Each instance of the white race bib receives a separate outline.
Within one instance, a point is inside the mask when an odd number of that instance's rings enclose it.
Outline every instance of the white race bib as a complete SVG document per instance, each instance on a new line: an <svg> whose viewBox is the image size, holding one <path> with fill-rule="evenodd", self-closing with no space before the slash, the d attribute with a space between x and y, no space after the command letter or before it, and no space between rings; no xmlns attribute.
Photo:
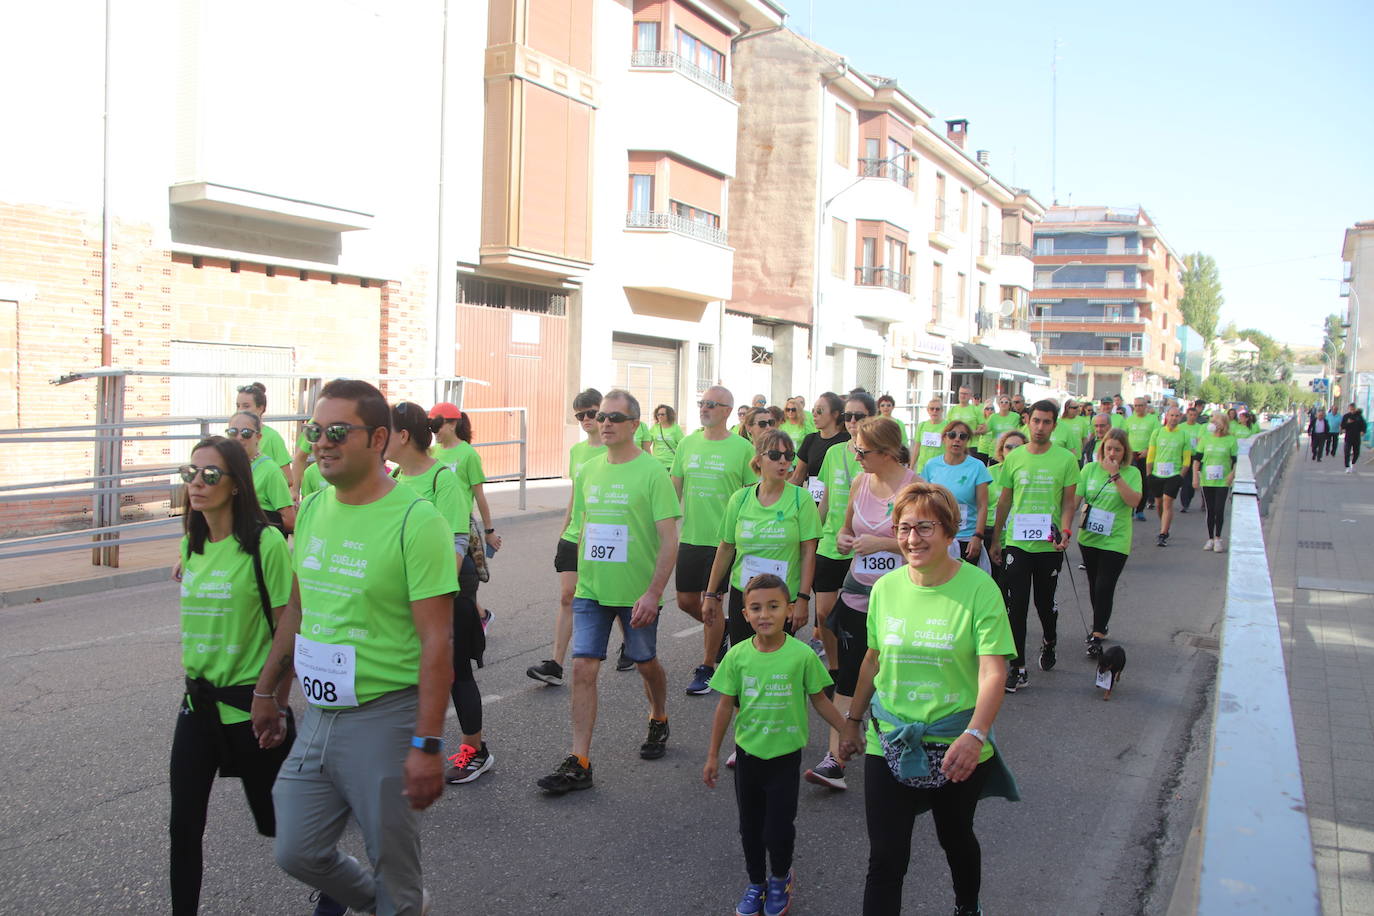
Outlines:
<svg viewBox="0 0 1374 916"><path fill-rule="evenodd" d="M855 560L860 573L875 575L881 575L903 566L903 561L899 554L888 552L877 552L870 554L856 556Z"/></svg>
<svg viewBox="0 0 1374 916"><path fill-rule="evenodd" d="M1096 535L1107 536L1111 534L1115 520L1115 514L1105 509L1090 507L1085 530Z"/></svg>
<svg viewBox="0 0 1374 916"><path fill-rule="evenodd" d="M1047 513L1034 514L1024 513L1014 515L1012 540L1021 541L1048 541L1051 536L1051 515Z"/></svg>
<svg viewBox="0 0 1374 916"><path fill-rule="evenodd" d="M1209 481L1216 481L1223 480L1225 476L1224 471L1224 467L1220 465L1206 465L1204 469L1205 471L1205 479Z"/></svg>
<svg viewBox="0 0 1374 916"><path fill-rule="evenodd" d="M620 525L588 523L585 527L583 559L589 561L623 563L627 562L628 544L628 526Z"/></svg>
<svg viewBox="0 0 1374 916"><path fill-rule="evenodd" d="M1109 670L1100 670L1096 676L1096 686L1107 690L1111 690L1113 686L1114 674Z"/></svg>
<svg viewBox="0 0 1374 916"><path fill-rule="evenodd" d="M807 488L815 502L819 503L824 498L826 491L826 484L818 477L808 477L807 484Z"/></svg>
<svg viewBox="0 0 1374 916"><path fill-rule="evenodd" d="M929 431L921 433L921 447L939 447L941 444L941 434L937 431Z"/></svg>
<svg viewBox="0 0 1374 916"><path fill-rule="evenodd" d="M295 640L294 665L305 699L312 704L335 707L354 707L358 705L355 686L356 662L356 649L353 645L319 643L297 633Z"/></svg>
<svg viewBox="0 0 1374 916"><path fill-rule="evenodd" d="M747 585L749 581L757 575L768 574L776 575L786 583L789 565L787 561L771 559L753 555L745 554L741 562L741 586Z"/></svg>
<svg viewBox="0 0 1374 916"><path fill-rule="evenodd" d="M1178 473L1175 462L1157 462L1155 466L1155 476L1161 478L1166 478L1174 476Z"/></svg>

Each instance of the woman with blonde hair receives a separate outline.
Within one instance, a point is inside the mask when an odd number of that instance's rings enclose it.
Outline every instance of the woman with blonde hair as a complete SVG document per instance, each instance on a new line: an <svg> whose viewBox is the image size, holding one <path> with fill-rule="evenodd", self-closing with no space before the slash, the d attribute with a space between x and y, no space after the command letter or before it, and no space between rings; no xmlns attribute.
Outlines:
<svg viewBox="0 0 1374 916"><path fill-rule="evenodd" d="M1224 412L1214 411L1209 421L1208 431L1198 437L1198 450L1193 457L1193 482L1203 495L1206 517L1208 537L1202 549L1221 553L1226 549L1221 537L1226 503L1234 477L1234 470L1238 449L1237 438L1231 434L1229 417Z"/></svg>
<svg viewBox="0 0 1374 916"><path fill-rule="evenodd" d="M1097 445L1093 460L1081 468L1077 496L1078 504L1086 507L1081 526L1079 541L1088 581L1093 618L1092 631L1086 636L1087 654L1092 657L1100 656L1113 608L1115 588L1130 553L1132 542L1131 515L1142 499L1142 479L1139 469L1135 466L1127 432L1123 429L1109 429Z"/></svg>

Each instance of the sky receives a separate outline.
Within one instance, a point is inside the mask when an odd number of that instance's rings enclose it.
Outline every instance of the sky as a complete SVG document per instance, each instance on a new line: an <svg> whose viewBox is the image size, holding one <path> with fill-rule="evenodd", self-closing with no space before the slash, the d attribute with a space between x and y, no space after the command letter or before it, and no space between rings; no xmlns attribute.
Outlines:
<svg viewBox="0 0 1374 916"><path fill-rule="evenodd" d="M990 150L992 171L1001 180L1030 190L1040 203L1097 205L1143 206L1175 253L1206 252L1218 261L1225 300L1220 323L1257 328L1287 344L1318 346L1324 316L1346 309L1339 292L1343 232L1356 221L1374 219L1374 2L1319 0L1292 2L1217 0L1122 5L1099 2L934 4L912 0L788 0L789 26L845 57L856 70L897 79L904 90L940 118L968 118L969 148ZM1052 65L1057 55L1057 118L1052 119ZM1051 157L1052 121L1057 123L1057 156Z"/></svg>

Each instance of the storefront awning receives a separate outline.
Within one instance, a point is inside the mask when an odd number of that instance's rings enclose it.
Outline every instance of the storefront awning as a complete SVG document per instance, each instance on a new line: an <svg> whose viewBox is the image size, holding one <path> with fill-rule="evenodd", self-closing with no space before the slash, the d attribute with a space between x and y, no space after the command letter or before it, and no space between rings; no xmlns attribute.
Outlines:
<svg viewBox="0 0 1374 916"><path fill-rule="evenodd" d="M1047 373L1024 355L971 343L958 343L953 346L953 373L982 374L993 377L1007 379L1021 378L1025 381L1040 384L1048 384L1050 380Z"/></svg>

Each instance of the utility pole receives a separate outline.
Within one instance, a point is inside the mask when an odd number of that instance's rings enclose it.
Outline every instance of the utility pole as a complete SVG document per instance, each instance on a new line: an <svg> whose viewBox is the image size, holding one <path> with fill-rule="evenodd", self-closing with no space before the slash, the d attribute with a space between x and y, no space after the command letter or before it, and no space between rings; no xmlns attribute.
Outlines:
<svg viewBox="0 0 1374 916"><path fill-rule="evenodd" d="M1051 198L1054 205L1058 205L1057 188L1057 63L1059 59L1058 53L1062 42L1057 38L1053 41L1051 66L1052 78L1051 120L1051 183L1052 189Z"/></svg>

